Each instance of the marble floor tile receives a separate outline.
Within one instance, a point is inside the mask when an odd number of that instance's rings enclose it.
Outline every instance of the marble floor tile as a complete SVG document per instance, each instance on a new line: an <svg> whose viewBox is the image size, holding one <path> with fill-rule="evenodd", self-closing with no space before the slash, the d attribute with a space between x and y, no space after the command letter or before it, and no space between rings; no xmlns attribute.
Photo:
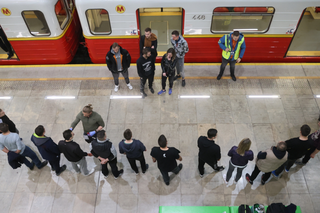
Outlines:
<svg viewBox="0 0 320 213"><path fill-rule="evenodd" d="M59 213L61 212L72 213L73 211L74 206L76 198L76 194L61 194L59 193L54 195L54 199L51 213Z"/></svg>
<svg viewBox="0 0 320 213"><path fill-rule="evenodd" d="M159 207L158 207L160 203L160 195L153 195L143 194L139 194L138 199L138 212L141 213L145 212L146 213L158 213L159 211Z"/></svg>
<svg viewBox="0 0 320 213"><path fill-rule="evenodd" d="M306 194L298 193L296 194L289 194L290 202L295 204L296 205L300 206L301 210L301 212L305 212L312 213L316 212L313 206L312 200L310 194Z"/></svg>
<svg viewBox="0 0 320 213"><path fill-rule="evenodd" d="M14 193L5 193L1 192L0 195L0 199L1 211L5 212L9 212L11 205L12 202L14 197Z"/></svg>
<svg viewBox="0 0 320 213"><path fill-rule="evenodd" d="M47 212L51 212L52 210L54 199L54 198L51 193L36 193L35 192L34 197L30 211L30 212L41 213Z"/></svg>

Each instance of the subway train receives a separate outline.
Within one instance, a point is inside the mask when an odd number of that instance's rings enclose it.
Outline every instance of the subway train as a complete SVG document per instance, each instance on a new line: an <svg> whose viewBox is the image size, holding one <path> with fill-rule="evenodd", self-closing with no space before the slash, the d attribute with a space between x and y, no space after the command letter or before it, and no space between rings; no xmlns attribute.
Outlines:
<svg viewBox="0 0 320 213"><path fill-rule="evenodd" d="M185 62L202 63L221 62L221 50L218 45L218 40L225 34L238 30L244 35L247 48L242 62L252 63L263 62L320 62L320 0L278 0L265 1L259 0L253 1L227 0L223 1L213 0L178 0L174 1L162 0L143 1L139 0L125 0L121 1L107 0L35 0L31 1L19 0L0 0L1 5L0 24L15 54L9 61L5 52L0 52L0 65L17 64L65 64L71 62L79 46L85 46L89 57L93 63L105 63L105 57L112 43L116 42L129 51L134 62L139 58L139 40L146 27L150 27L158 38L158 53L157 62L161 61L161 57L171 45L170 40L172 30L178 30L188 42L189 50L185 58Z"/></svg>

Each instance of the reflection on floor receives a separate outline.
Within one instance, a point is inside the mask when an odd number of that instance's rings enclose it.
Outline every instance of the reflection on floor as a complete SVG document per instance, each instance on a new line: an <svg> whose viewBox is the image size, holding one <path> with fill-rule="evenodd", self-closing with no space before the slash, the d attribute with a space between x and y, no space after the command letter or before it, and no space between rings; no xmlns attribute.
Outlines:
<svg viewBox="0 0 320 213"><path fill-rule="evenodd" d="M151 94L146 88L147 99L110 100L109 96L115 94L112 81L0 81L1 95L13 96L12 100L0 100L0 106L16 124L25 143L36 149L30 142L31 133L39 123L46 127L46 135L51 136L56 143L62 139L62 132L69 127L78 112L87 104L93 104L94 110L101 114L106 124L107 135L117 148L125 129L130 127L135 138L139 139L148 147L145 156L150 167L146 174L136 175L131 169L125 156L118 154L118 166L125 170L123 176L115 181L111 174L106 180L101 173L99 162L91 157L87 158L89 167L95 167L95 174L85 177L75 173L67 160L62 156L62 163L67 164L67 170L59 177L52 173L49 166L41 170L30 171L24 165L21 169L13 170L8 166L5 154L1 152L0 171L0 200L1 212L64 212L104 212L157 213L160 205L223 205L233 205L261 203L267 205L273 202L294 203L301 206L302 212L313 213L319 209L320 189L317 177L320 173L319 154L304 167L295 166L278 180L273 178L264 186L260 185L261 173L252 186L244 180L244 174L253 170L255 162L250 162L238 183L228 187L224 184L222 177L226 170L216 173L206 165L205 176L201 179L197 170L197 137L204 135L209 128L217 128L218 134L217 143L221 146L222 154L221 165L228 165L229 158L227 154L228 150L246 136L253 140L252 149L255 154L273 145L280 140L285 140L299 135L299 127L306 123L310 125L313 131L317 130L317 122L320 100L314 98L313 94L320 94L320 79L277 79L225 80L203 79L193 80L189 79L185 88L181 87L180 81L174 83L172 96L167 94L160 96ZM169 145L178 148L181 152L183 168L179 175L173 176L169 186L165 185L156 166L151 160L150 153L151 148L157 145L157 139L161 133L167 136ZM119 95L139 95L139 80L131 80L134 90L129 91L121 79ZM82 128L80 123L75 130L75 139L85 151L89 151L89 145L81 138ZM279 94L281 99L247 99L247 94ZM45 100L46 95L76 95L76 100ZM178 99L178 95L210 95L210 99ZM160 90L160 80L156 80L154 85L155 92Z"/></svg>

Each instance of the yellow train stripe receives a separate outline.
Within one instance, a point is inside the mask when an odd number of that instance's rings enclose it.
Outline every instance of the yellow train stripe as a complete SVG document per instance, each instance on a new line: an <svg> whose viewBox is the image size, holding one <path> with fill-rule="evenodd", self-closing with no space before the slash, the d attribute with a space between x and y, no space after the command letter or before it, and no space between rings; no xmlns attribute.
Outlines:
<svg viewBox="0 0 320 213"><path fill-rule="evenodd" d="M145 13L141 13L138 15L143 16L181 16L182 14L182 12L143 12Z"/></svg>
<svg viewBox="0 0 320 213"><path fill-rule="evenodd" d="M320 56L320 51L288 51L287 54L287 56Z"/></svg>

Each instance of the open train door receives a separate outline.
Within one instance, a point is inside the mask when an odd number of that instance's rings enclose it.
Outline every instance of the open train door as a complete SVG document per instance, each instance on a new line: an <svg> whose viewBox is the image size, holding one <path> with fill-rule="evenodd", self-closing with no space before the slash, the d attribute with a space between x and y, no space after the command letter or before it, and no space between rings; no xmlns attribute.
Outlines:
<svg viewBox="0 0 320 213"><path fill-rule="evenodd" d="M152 31L157 37L158 41L158 45L157 49L158 53L158 57L162 57L166 52L168 48L172 47L170 40L171 36L171 32L174 30L178 30L180 34L183 34L182 30L183 22L183 9L178 7L178 8L138 8L139 25L140 35L144 35L145 28L150 27Z"/></svg>
<svg viewBox="0 0 320 213"><path fill-rule="evenodd" d="M4 60L17 59L16 54L15 56L14 51L3 29L0 24L0 56L0 60Z"/></svg>
<svg viewBox="0 0 320 213"><path fill-rule="evenodd" d="M320 56L320 39L319 41L320 35L320 7L309 7L304 10L299 22L297 28L295 32L287 32L290 33L294 33L294 36L292 40L286 55L288 57L296 57L309 56L311 57Z"/></svg>

